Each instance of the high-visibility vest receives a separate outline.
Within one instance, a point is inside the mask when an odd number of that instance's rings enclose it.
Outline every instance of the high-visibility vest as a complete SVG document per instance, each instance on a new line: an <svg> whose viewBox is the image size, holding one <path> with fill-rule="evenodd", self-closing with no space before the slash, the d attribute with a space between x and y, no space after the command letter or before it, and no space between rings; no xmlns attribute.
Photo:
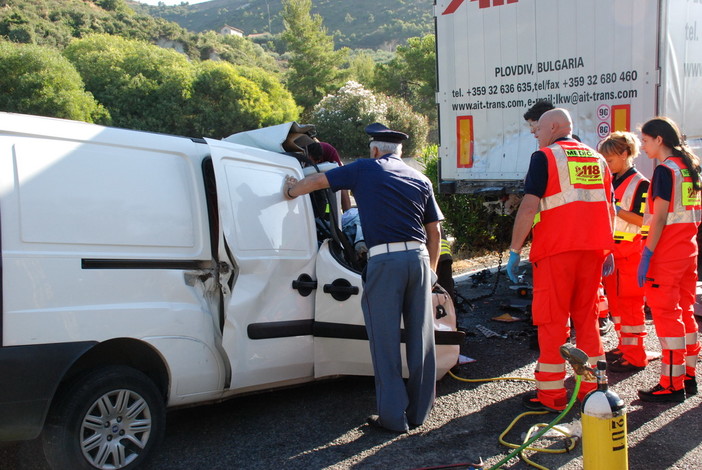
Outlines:
<svg viewBox="0 0 702 470"><path fill-rule="evenodd" d="M672 174L672 192L664 228L654 253L664 252L666 259L677 259L696 256L697 252L697 231L702 215L700 192L694 190L693 176L680 157L670 157L660 164ZM653 215L654 201L648 201L646 213L644 217L644 225L650 225ZM649 195L653 194L655 181L649 189Z"/></svg>
<svg viewBox="0 0 702 470"><path fill-rule="evenodd" d="M635 199L638 192L640 184L649 181L641 173L636 170L632 174L619 184L615 191L615 199L621 208L627 211L634 212L645 213L645 206L646 194L644 194L644 202L642 202L642 207L634 207ZM615 217L614 228L614 240L617 241L633 242L641 239L643 227L630 223L619 217ZM647 226L645 231L647 234Z"/></svg>
<svg viewBox="0 0 702 470"><path fill-rule="evenodd" d="M452 259L451 247L450 242L442 237L441 239L440 248L440 256L439 261L442 261L446 259Z"/></svg>
<svg viewBox="0 0 702 470"><path fill-rule="evenodd" d="M540 150L546 155L548 176L546 190L539 203L539 211L534 220L532 245L530 253L530 261L535 262L547 256L569 251L590 250L602 250L603 254L613 249L613 239L611 197L611 175L603 157L590 147L574 140L561 140Z"/></svg>

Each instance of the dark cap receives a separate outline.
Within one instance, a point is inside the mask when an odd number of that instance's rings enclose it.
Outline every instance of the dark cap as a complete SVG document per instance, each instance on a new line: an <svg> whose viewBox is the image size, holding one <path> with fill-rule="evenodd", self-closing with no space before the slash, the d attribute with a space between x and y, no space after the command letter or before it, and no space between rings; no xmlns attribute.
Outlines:
<svg viewBox="0 0 702 470"><path fill-rule="evenodd" d="M372 141L379 141L395 143L400 143L410 137L406 134L398 131L394 131L379 123L374 123L365 127L365 132L370 136Z"/></svg>

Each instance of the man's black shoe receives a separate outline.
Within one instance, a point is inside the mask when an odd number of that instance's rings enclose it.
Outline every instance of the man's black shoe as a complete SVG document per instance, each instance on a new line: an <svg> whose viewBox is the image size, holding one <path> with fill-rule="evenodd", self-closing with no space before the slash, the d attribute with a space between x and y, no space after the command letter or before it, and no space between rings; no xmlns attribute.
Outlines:
<svg viewBox="0 0 702 470"><path fill-rule="evenodd" d="M403 434L408 432L408 430L404 430L400 431L387 428L381 422L379 416L375 415L371 415L371 416L367 418L366 422L372 427L384 432L395 434Z"/></svg>
<svg viewBox="0 0 702 470"><path fill-rule="evenodd" d="M615 349L605 352L605 356L607 361L610 362L614 361L620 358L623 354L621 350L619 348L615 348Z"/></svg>
<svg viewBox="0 0 702 470"><path fill-rule="evenodd" d="M653 402L676 402L681 403L685 401L686 395L685 389L675 390L663 387L659 384L658 384L649 390L639 390L638 393L639 397L642 401Z"/></svg>
<svg viewBox="0 0 702 470"><path fill-rule="evenodd" d="M524 407L532 411L545 411L555 413L559 413L562 409L560 410L549 407L545 405L538 400L536 390L531 392L527 392L522 398L522 403Z"/></svg>
<svg viewBox="0 0 702 470"><path fill-rule="evenodd" d="M611 372L620 373L633 372L637 372L645 369L645 366L636 366L632 364L621 356L617 359L616 359L610 363L608 363L607 370Z"/></svg>
<svg viewBox="0 0 702 470"><path fill-rule="evenodd" d="M687 396L691 396L696 395L698 391L697 386L696 377L687 375L686 374L684 382L685 388L685 392Z"/></svg>
<svg viewBox="0 0 702 470"><path fill-rule="evenodd" d="M609 317L599 317L598 320L599 331L601 336L605 335L613 329L614 325L612 321L611 321Z"/></svg>

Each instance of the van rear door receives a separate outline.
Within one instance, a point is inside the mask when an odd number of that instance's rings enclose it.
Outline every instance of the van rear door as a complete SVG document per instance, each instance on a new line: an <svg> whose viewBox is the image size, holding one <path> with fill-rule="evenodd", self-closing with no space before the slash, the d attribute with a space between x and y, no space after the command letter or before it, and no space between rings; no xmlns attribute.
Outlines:
<svg viewBox="0 0 702 470"><path fill-rule="evenodd" d="M317 244L312 208L308 198L284 199L281 190L285 175L303 178L298 161L287 156L268 151L221 141L207 139L215 172L221 228L226 246L220 260L231 260L233 273L229 283L230 293L225 286L225 319L223 329L223 345L231 365L230 389L235 390L263 388L267 386L310 380L313 376L313 344L314 296L299 288L301 281L314 279Z"/></svg>

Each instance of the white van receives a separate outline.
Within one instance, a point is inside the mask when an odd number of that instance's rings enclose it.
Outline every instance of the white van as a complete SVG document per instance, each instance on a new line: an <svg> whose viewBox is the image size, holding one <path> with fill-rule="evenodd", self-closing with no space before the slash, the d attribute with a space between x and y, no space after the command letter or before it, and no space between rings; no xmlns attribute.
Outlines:
<svg viewBox="0 0 702 470"><path fill-rule="evenodd" d="M314 167L303 167L298 158L283 151L282 140L264 145L280 151L210 139L198 139L111 128L59 119L0 113L0 207L2 288L0 298L0 440L33 439L42 433L46 457L53 468L133 468L141 463L164 434L165 408L218 401L238 394L301 383L339 374L373 375L360 303L362 287L359 269L338 227L338 203L330 191L289 201L282 198L281 189L286 174L300 178ZM455 364L463 334L455 330L455 316L436 323L440 376ZM331 237L318 230L323 215L315 213L315 196L331 207Z"/></svg>

